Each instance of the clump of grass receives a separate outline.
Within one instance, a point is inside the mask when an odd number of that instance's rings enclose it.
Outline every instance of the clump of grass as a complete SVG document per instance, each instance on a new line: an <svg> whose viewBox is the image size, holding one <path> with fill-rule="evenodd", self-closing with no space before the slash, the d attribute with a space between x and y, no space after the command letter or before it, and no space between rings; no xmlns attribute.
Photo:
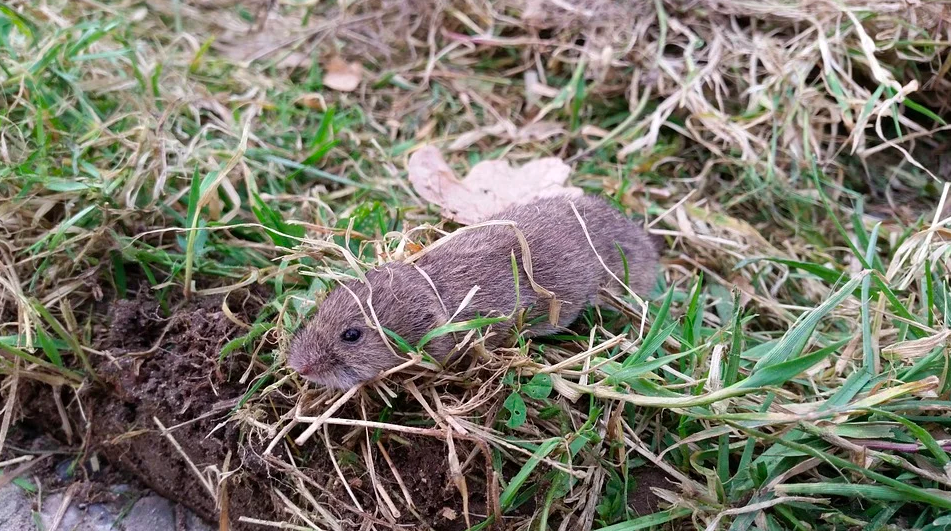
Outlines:
<svg viewBox="0 0 951 531"><path fill-rule="evenodd" d="M947 74L949 9L946 4L777 2L511 2L490 4L365 1L313 5L170 1L142 5L59 1L0 5L1 161L0 373L4 374L0 449L16 417L18 388L26 378L73 391L96 381L97 339L106 321L97 301L126 297L144 284L169 313L176 302L260 284L272 293L271 305L221 352L222 359L241 348L257 356L242 378L248 389L228 415L249 433L245 447L264 456L271 488L286 525L343 530L356 521L382 530L402 524L434 529L454 521L479 530L498 524L525 529L831 529L846 526L945 529L949 512L948 252L947 122L951 88ZM573 183L642 215L670 247L646 316L630 297L612 298L613 312L588 312L574 334L503 349L440 373L424 362L389 380L338 396L311 388L281 365L281 346L337 279L430 242L441 220L406 184L405 156L424 143L436 143L462 168L490 158L563 157L574 164ZM421 439L445 448L444 470L426 471L455 491L458 505L432 515L388 450ZM337 93L322 86L323 60L336 52L363 63L367 72L358 92ZM306 460L326 456L333 470L315 477ZM639 482L650 486L652 503L635 505Z"/></svg>

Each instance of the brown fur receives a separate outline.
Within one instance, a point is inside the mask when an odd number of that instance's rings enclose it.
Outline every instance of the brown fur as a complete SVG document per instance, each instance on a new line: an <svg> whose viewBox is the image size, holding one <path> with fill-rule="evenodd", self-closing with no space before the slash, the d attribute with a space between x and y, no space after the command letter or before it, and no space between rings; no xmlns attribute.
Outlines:
<svg viewBox="0 0 951 531"><path fill-rule="evenodd" d="M533 290L522 264L522 251L515 232L511 226L480 227L451 237L449 241L421 257L414 265L398 262L389 263L367 273L367 284L353 280L331 291L319 309L317 317L296 335L289 348L288 365L312 381L338 388L348 388L400 363L374 325L370 306L381 324L415 346L431 329L446 323L476 284L481 289L452 321L459 322L481 317L511 316L527 308L524 323L535 323L524 332L526 336L547 335L559 329L548 322L549 299ZM621 288L600 263L568 201L574 202L600 258L621 281L625 275L619 245L628 263L630 287L641 296L646 295L656 280L658 252L646 233L600 197L586 196L578 198L553 197L510 208L493 219L515 221L530 246L534 282L553 293L562 303L558 326L568 327L588 304L597 304L600 287L616 291ZM425 345L423 350L438 360L445 360L464 334L442 336ZM484 344L490 349L510 341L514 318L492 326ZM357 343L345 343L339 336L347 328L358 328L363 334ZM513 251L519 267L519 296L517 300L511 262ZM417 267L430 277L438 295ZM372 305L365 303L371 294L372 286Z"/></svg>

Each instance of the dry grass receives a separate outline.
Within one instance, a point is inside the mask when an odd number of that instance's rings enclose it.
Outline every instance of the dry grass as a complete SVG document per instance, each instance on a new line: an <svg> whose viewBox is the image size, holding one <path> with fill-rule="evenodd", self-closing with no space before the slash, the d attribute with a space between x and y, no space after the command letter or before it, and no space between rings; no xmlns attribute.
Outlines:
<svg viewBox="0 0 951 531"><path fill-rule="evenodd" d="M29 380L58 389L95 385L95 367L114 354L96 349L106 318L94 302L131 295L140 281L171 309L184 298L234 294L223 307L248 334L225 348L250 352L254 360L238 378L249 389L240 406L220 421L241 424L243 458L265 463L276 512L255 524L294 529L362 529L488 527L493 520L513 529L717 529L950 528L948 262L951 87L951 7L945 2L865 1L664 1L628 3L591 0L274 2L198 1L113 2L52 0L9 2L0 13L2 116L0 123L0 373L4 375L0 450L20 410L17 391ZM457 169L496 157L522 162L551 154L573 164L572 184L613 198L667 239L670 248L647 316L631 297L614 298L615 313L588 312L576 335L484 354L442 373L423 361L377 383L339 396L307 386L280 363L284 343L336 278L429 242L441 220L409 187L404 173L409 152L435 143ZM445 447L441 470L427 472L457 494L435 512L391 451L422 444ZM363 81L351 94L324 89L321 68L335 55L363 64ZM218 502L242 463L188 463ZM271 303L253 324L234 317L241 288L254 283L267 289ZM665 476L654 514L633 502L644 474Z"/></svg>

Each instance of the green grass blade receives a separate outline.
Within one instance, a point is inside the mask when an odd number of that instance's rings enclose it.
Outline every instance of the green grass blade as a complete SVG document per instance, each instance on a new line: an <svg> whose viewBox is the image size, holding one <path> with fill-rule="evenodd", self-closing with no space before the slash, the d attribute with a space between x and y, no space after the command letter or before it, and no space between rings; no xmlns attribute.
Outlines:
<svg viewBox="0 0 951 531"><path fill-rule="evenodd" d="M510 509L518 493L536 467L556 448L565 441L563 438L557 437L549 439L542 443L508 484L501 494L499 500L500 506L504 512Z"/></svg>
<svg viewBox="0 0 951 531"><path fill-rule="evenodd" d="M846 298L851 295L868 273L863 273L848 282L819 306L805 314L783 337L774 348L759 360L754 367L754 371L767 366L782 362L790 357L798 355L805 346L819 321Z"/></svg>

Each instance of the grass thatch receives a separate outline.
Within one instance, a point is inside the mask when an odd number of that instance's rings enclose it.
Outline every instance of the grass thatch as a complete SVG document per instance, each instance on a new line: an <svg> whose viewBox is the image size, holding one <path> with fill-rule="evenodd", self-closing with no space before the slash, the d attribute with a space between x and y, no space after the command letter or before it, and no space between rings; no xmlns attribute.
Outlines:
<svg viewBox="0 0 951 531"><path fill-rule="evenodd" d="M946 2L786 0L613 2L592 0L446 1L362 0L331 2L16 0L0 6L0 262L2 413L0 448L19 415L18 390L28 380L73 390L96 384L95 367L111 354L95 349L106 319L99 301L131 296L137 281L149 286L167 313L180 301L261 284L271 298L258 317L222 354L244 349L255 357L241 377L248 395L220 421L241 424L247 450L264 459L285 528L388 529L400 522L422 529L436 522L503 520L510 529L866 529L951 527L949 233L947 177L951 174L951 6ZM459 172L483 159L559 156L573 164L572 184L614 198L670 245L642 335L640 308L629 298L616 299L617 314L588 312L579 335L503 350L443 374L418 366L380 385L337 396L309 386L282 366L282 345L348 265L342 245L370 266L397 248L400 232L441 219L407 185L407 155L426 143L439 146ZM436 518L425 515L381 441L433 440L446 447L445 479L463 502ZM364 65L358 90L346 94L323 87L324 68L335 54ZM646 515L629 502L645 469L666 475L656 512ZM236 462L192 464L212 496L220 497ZM307 460L318 455L334 467L314 482ZM413 232L415 243L434 233ZM369 498L352 492L359 481ZM243 302L226 297L225 310Z"/></svg>

